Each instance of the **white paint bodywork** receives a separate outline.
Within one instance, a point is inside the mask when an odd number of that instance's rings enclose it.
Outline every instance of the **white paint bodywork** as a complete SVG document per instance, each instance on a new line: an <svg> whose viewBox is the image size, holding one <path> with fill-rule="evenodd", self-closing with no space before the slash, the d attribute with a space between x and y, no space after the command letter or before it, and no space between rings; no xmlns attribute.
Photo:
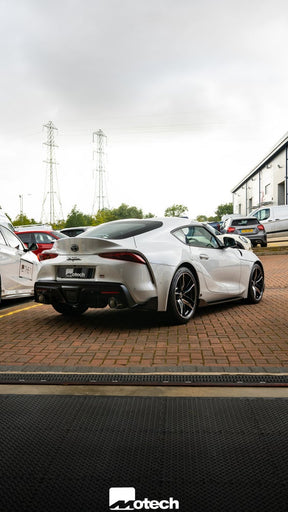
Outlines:
<svg viewBox="0 0 288 512"><path fill-rule="evenodd" d="M34 296L34 285L37 275L39 266L39 262L36 256L31 251L27 251L22 243L14 233L2 226L0 226L0 269L1 291L1 298L4 299L30 296Z"/></svg>
<svg viewBox="0 0 288 512"><path fill-rule="evenodd" d="M44 261L41 266L38 277L37 282L46 281L69 283L69 279L57 277L58 268L70 266L81 268L83 265L96 268L95 275L93 281L109 283L121 283L128 289L136 305L142 305L150 299L157 297L158 301L158 311L166 311L170 287L174 275L178 268L182 266L188 267L196 273L199 284L199 299L209 303L247 297L250 275L253 264L260 261L252 251L225 247L210 231L215 247L193 247L179 240L173 233L177 228L199 226L204 229L200 223L182 218L164 218L162 219L144 219L143 222L154 220L161 221L163 226L139 235L117 240L98 238L92 238L88 231L84 234L74 238L62 239L55 242L53 251L59 255L54 259ZM141 254L146 261L146 265L127 261L107 259L99 255L109 251L131 251ZM77 253L70 248L77 244ZM113 221L114 225L118 222L120 227L121 221ZM127 222L133 222L132 218Z"/></svg>

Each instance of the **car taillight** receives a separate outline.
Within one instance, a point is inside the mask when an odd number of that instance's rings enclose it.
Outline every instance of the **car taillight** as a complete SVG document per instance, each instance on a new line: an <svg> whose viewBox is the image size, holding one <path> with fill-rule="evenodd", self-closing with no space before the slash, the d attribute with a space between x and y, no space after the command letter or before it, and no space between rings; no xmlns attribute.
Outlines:
<svg viewBox="0 0 288 512"><path fill-rule="evenodd" d="M235 231L235 227L229 227L227 231L229 233L233 233Z"/></svg>
<svg viewBox="0 0 288 512"><path fill-rule="evenodd" d="M38 256L39 261L42 261L55 258L59 255L56 253L40 253Z"/></svg>
<svg viewBox="0 0 288 512"><path fill-rule="evenodd" d="M265 229L263 225L261 224L260 224L257 226L258 230L264 230Z"/></svg>
<svg viewBox="0 0 288 512"><path fill-rule="evenodd" d="M118 252L102 253L98 255L101 256L101 257L111 259L126 261L143 264L146 264L146 262L142 256L136 253L132 252L128 252L120 251L122 252Z"/></svg>

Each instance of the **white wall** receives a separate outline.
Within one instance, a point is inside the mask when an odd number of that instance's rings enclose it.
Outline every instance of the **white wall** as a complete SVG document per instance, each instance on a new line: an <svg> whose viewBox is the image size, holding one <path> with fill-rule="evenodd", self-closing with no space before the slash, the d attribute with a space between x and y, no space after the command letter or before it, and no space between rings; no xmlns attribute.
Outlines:
<svg viewBox="0 0 288 512"><path fill-rule="evenodd" d="M278 154L267 164L260 168L253 178L250 178L233 193L233 212L245 215L250 211L264 203L278 204L278 184L282 183L285 179L286 165L286 153L284 148L283 151ZM259 178L260 180L260 198L259 195Z"/></svg>

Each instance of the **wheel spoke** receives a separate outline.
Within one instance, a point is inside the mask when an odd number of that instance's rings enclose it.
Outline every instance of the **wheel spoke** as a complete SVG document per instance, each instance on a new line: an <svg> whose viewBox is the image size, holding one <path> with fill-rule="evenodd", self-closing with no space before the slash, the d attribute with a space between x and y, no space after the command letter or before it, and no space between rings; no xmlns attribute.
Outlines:
<svg viewBox="0 0 288 512"><path fill-rule="evenodd" d="M182 274L179 279L175 291L175 295L176 303L179 313L182 317L186 317L190 315L193 311L195 307L195 284L190 275L188 274Z"/></svg>
<svg viewBox="0 0 288 512"><path fill-rule="evenodd" d="M264 282L262 271L258 268L255 268L252 278L252 282L251 285L254 297L257 301L260 298L263 292L263 288Z"/></svg>

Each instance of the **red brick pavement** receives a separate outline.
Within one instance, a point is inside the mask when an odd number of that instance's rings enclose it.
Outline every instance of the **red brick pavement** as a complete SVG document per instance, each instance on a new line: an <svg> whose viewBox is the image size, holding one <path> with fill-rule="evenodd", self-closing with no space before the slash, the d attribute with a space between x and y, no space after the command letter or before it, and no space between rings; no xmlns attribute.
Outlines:
<svg viewBox="0 0 288 512"><path fill-rule="evenodd" d="M288 367L288 315L287 311L288 289L288 255L270 255L261 257L265 268L266 280L266 289L262 302L256 306L242 303L200 308L194 320L185 325L177 326L168 325L164 315L133 311L99 310L89 310L79 318L68 319L56 313L51 306L39 305L31 302L0 310L0 368L12 367L19 371L19 367L32 369L42 367L49 370L56 368L83 368L95 371L106 368L153 367L196 367L200 369L206 367L250 367L281 368Z"/></svg>

